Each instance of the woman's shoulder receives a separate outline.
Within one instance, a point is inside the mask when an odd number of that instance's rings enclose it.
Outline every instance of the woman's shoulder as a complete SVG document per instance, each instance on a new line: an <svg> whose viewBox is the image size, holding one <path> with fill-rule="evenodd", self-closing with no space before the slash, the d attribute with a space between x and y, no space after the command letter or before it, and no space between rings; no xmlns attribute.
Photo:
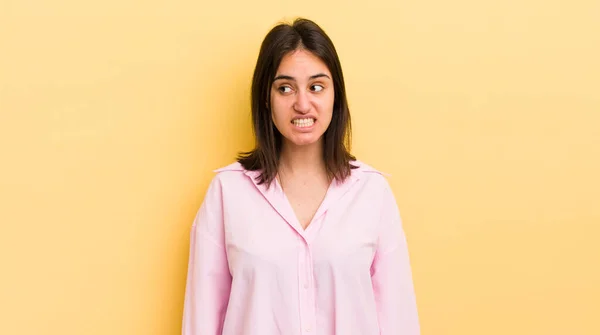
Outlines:
<svg viewBox="0 0 600 335"><path fill-rule="evenodd" d="M222 166L212 170L214 174L213 177L213 181L217 181L221 183L225 182L227 184L237 184L244 181L248 177L253 177L254 171L250 171L245 169L242 164L236 161L227 165Z"/></svg>
<svg viewBox="0 0 600 335"><path fill-rule="evenodd" d="M371 165L359 160L355 160L357 161L352 161L352 165L356 167L356 168L352 170L352 177L357 179L361 181L365 188L365 190L370 190L377 193L382 191L386 192L392 188L388 180L391 175L390 173L383 171Z"/></svg>
<svg viewBox="0 0 600 335"><path fill-rule="evenodd" d="M390 175L390 174L378 169L371 165L359 160L351 161L351 165L355 167L352 170L352 174L360 178L364 177L372 179L377 179L386 180Z"/></svg>
<svg viewBox="0 0 600 335"><path fill-rule="evenodd" d="M242 164L237 161L234 162L229 164L218 168L212 171L218 174L224 172L238 171L239 172L245 172L246 170L242 165Z"/></svg>
<svg viewBox="0 0 600 335"><path fill-rule="evenodd" d="M356 168L352 170L354 170L358 172L373 173L379 174L382 175L387 175L387 174L364 162L365 161L358 160L354 160L349 163Z"/></svg>

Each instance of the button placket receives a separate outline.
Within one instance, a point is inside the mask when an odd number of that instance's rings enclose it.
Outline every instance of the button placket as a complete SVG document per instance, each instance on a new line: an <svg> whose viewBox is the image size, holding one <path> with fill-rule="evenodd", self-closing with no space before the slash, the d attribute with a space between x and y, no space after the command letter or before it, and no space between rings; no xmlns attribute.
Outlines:
<svg viewBox="0 0 600 335"><path fill-rule="evenodd" d="M306 297L308 316L308 330L310 333L310 329L314 329L314 324L316 316L315 313L315 300L314 293L315 295L313 280L313 267L312 252L309 244L307 244L307 252L304 258L307 260L305 276L305 282L308 287L305 291L306 293Z"/></svg>
<svg viewBox="0 0 600 335"><path fill-rule="evenodd" d="M300 312L301 318L300 322L303 328L304 333L311 333L314 329L315 312L314 309L314 294L312 282L312 256L310 250L310 245L304 240L299 251L299 279L298 277L300 304Z"/></svg>

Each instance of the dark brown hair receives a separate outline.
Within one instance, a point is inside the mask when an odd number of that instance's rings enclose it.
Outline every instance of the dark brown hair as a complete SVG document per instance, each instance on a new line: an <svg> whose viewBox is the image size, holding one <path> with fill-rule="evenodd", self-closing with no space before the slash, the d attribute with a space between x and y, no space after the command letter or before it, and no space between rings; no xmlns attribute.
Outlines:
<svg viewBox="0 0 600 335"><path fill-rule="evenodd" d="M304 49L319 57L326 65L331 73L334 87L334 103L331 123L323 135L323 155L329 177L343 182L351 173L353 166L349 163L356 158L350 154L351 134L351 122L341 65L333 43L323 30L315 23L307 19L297 18L292 24L281 23L272 28L265 37L262 43L255 68L251 88L251 104L253 131L256 143L253 151L240 153L238 160L246 170L260 171L259 184L265 183L270 184L277 174L282 143L282 136L272 121L272 116L267 104L270 100L271 86L277 70L283 57L287 54L298 49Z"/></svg>

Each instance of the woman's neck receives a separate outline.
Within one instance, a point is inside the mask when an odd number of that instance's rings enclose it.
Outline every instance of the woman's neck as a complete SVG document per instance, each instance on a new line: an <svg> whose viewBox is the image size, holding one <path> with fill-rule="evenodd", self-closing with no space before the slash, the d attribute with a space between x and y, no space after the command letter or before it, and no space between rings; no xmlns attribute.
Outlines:
<svg viewBox="0 0 600 335"><path fill-rule="evenodd" d="M279 173L285 174L289 177L300 176L305 176L326 175L326 167L323 155L323 146L321 140L313 144L301 146L297 146L287 143L283 145L280 157L279 168Z"/></svg>

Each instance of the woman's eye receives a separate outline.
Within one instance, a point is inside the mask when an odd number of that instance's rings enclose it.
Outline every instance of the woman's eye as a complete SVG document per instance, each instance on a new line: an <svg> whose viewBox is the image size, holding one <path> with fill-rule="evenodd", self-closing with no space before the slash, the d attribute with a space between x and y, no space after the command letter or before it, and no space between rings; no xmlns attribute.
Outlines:
<svg viewBox="0 0 600 335"><path fill-rule="evenodd" d="M312 91L317 92L321 91L325 88L321 85L312 85L311 87Z"/></svg>
<svg viewBox="0 0 600 335"><path fill-rule="evenodd" d="M281 93L287 93L291 92L291 87L287 86L282 86L278 88Z"/></svg>

